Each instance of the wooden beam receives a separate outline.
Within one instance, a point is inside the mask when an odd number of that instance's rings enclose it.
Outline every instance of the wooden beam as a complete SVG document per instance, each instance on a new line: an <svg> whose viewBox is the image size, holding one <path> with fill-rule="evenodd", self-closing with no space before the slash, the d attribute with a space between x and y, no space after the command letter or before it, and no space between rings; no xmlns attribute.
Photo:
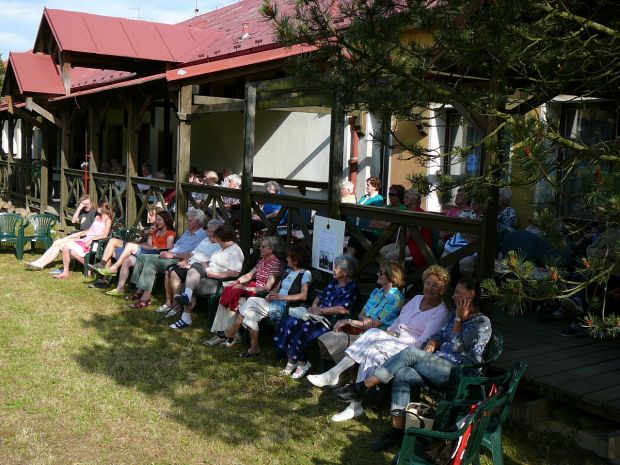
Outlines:
<svg viewBox="0 0 620 465"><path fill-rule="evenodd" d="M41 171L40 178L40 212L45 214L48 204L48 196L49 188L48 190L49 178L48 158L49 148L49 133L52 128L48 125L44 125L42 129L42 143L40 155Z"/></svg>
<svg viewBox="0 0 620 465"><path fill-rule="evenodd" d="M179 237L185 229L187 207L188 205L187 196L182 187L182 183L189 179L189 172L191 156L192 108L193 85L185 85L179 90L178 97L178 107L179 113L186 113L189 117L180 121L177 130L177 146L176 169L176 207L175 209L177 233Z"/></svg>
<svg viewBox="0 0 620 465"><path fill-rule="evenodd" d="M65 171L69 168L71 128L69 112L66 108L62 112L62 118L65 123L61 129L61 152L60 156L61 166L60 205L60 215L62 228L66 230L66 206L68 202L69 191L67 179Z"/></svg>
<svg viewBox="0 0 620 465"><path fill-rule="evenodd" d="M136 130L138 118L138 104L134 99L130 99L127 105L127 124L125 128L127 132L126 175L126 190L125 227L133 226L138 222L137 213L136 192L131 178L136 177L138 172L138 151L139 135L138 130Z"/></svg>
<svg viewBox="0 0 620 465"><path fill-rule="evenodd" d="M304 95L288 96L281 96L270 98L261 98L257 104L257 109L291 108L299 107L300 108L312 106L317 107L329 107L330 103L329 98L323 95L302 94Z"/></svg>
<svg viewBox="0 0 620 465"><path fill-rule="evenodd" d="M71 59L66 53L61 53L61 76L65 90L66 94L71 94L71 76L72 72Z"/></svg>
<svg viewBox="0 0 620 465"><path fill-rule="evenodd" d="M31 114L24 110L20 108L15 107L14 110L14 115L36 127L42 127L42 122L33 117Z"/></svg>
<svg viewBox="0 0 620 465"><path fill-rule="evenodd" d="M209 105L230 104L235 103L244 105L245 101L243 99L231 98L217 97L211 96L197 95L193 95L193 105Z"/></svg>
<svg viewBox="0 0 620 465"><path fill-rule="evenodd" d="M147 96L139 110L137 120L138 127L134 129L139 131L142 119L147 110L149 110L150 107L153 99L153 95L151 94Z"/></svg>
<svg viewBox="0 0 620 465"><path fill-rule="evenodd" d="M88 108L88 138L89 146L87 149L89 156L89 193L93 202L98 202L98 194L95 182L94 176L98 171L100 153L99 152L101 132L100 129L101 125L100 124L99 109L94 107L92 104Z"/></svg>
<svg viewBox="0 0 620 465"><path fill-rule="evenodd" d="M32 97L26 97L26 109L33 112L37 113L51 123L58 127L62 127L63 123L62 119L56 116L44 108L39 105L35 102L34 102Z"/></svg>
<svg viewBox="0 0 620 465"><path fill-rule="evenodd" d="M333 100L331 118L330 141L329 164L329 172L328 179L330 180L328 192L328 202L329 208L328 213L329 217L339 219L340 217L340 186L342 178L343 166L344 136L344 119L345 117L344 110L340 102L340 92L335 92Z"/></svg>
<svg viewBox="0 0 620 465"><path fill-rule="evenodd" d="M253 183L253 162L255 147L256 101L256 87L252 84L246 84L245 91L245 96L244 141L244 153L241 191L241 247L246 257L249 256L250 249L252 244L251 212L251 195Z"/></svg>
<svg viewBox="0 0 620 465"><path fill-rule="evenodd" d="M216 104L204 105L194 105L192 108L192 113L196 114L215 113L220 112L243 111L245 108L245 103L242 99L240 102L220 103Z"/></svg>

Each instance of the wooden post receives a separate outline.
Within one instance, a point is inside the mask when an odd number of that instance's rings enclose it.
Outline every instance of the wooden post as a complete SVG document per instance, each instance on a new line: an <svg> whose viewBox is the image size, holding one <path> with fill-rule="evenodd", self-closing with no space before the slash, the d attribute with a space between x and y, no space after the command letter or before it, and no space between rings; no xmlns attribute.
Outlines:
<svg viewBox="0 0 620 465"><path fill-rule="evenodd" d="M47 211L48 203L48 196L49 188L48 190L49 176L48 160L49 144L49 132L52 128L48 122L41 127L42 137L42 143L40 155L40 168L41 172L40 177L40 213L44 213Z"/></svg>
<svg viewBox="0 0 620 465"><path fill-rule="evenodd" d="M193 85L185 85L179 91L179 97L178 108L179 120L177 143L176 172L176 224L178 235L184 233L188 204L187 198L180 184L189 180L189 171L191 155L191 130Z"/></svg>
<svg viewBox="0 0 620 465"><path fill-rule="evenodd" d="M31 189L32 181L32 166L28 166L32 161L32 125L28 123L25 119L21 119L20 155L21 159L21 173L23 184L22 186L24 198L24 207L26 211L30 211L30 205L27 197L32 195Z"/></svg>
<svg viewBox="0 0 620 465"><path fill-rule="evenodd" d="M139 105L134 99L130 99L126 107L128 115L126 128L127 134L127 150L126 159L127 163L126 176L126 191L125 226L130 227L135 225L139 219L136 217L137 213L137 209L135 189L130 178L137 176L138 170L138 164L139 122L138 118L139 112Z"/></svg>
<svg viewBox="0 0 620 465"><path fill-rule="evenodd" d="M61 132L61 140L60 145L61 155L60 159L61 163L60 184L60 211L61 225L63 229L66 229L66 216L65 207L68 202L68 185L65 170L69 168L71 131L72 124L69 112L67 109L62 109L62 119L64 123Z"/></svg>
<svg viewBox="0 0 620 465"><path fill-rule="evenodd" d="M251 196L253 185L253 162L255 147L256 102L257 96L256 86L252 84L246 84L245 91L244 134L244 153L241 192L240 216L241 222L241 247L246 257L250 255L250 251L252 244L251 212L252 208Z"/></svg>
<svg viewBox="0 0 620 465"><path fill-rule="evenodd" d="M340 219L340 204L341 198L340 189L340 185L342 181L343 165L344 139L344 128L345 114L340 99L340 92L335 92L331 114L330 142L329 165L328 188L328 216L332 218Z"/></svg>
<svg viewBox="0 0 620 465"><path fill-rule="evenodd" d="M98 193L93 175L98 172L99 160L99 152L101 132L101 126L99 123L99 111L91 104L88 109L88 137L89 147L87 147L89 164L89 185L88 189L93 202L98 202Z"/></svg>
<svg viewBox="0 0 620 465"><path fill-rule="evenodd" d="M7 159L11 164L14 160L15 153L14 144L14 137L15 131L16 119L13 118L8 120L8 148ZM11 169L9 166L9 173Z"/></svg>
<svg viewBox="0 0 620 465"><path fill-rule="evenodd" d="M71 88L71 79L72 69L71 60L65 52L61 58L61 75L65 89L66 94L70 94Z"/></svg>

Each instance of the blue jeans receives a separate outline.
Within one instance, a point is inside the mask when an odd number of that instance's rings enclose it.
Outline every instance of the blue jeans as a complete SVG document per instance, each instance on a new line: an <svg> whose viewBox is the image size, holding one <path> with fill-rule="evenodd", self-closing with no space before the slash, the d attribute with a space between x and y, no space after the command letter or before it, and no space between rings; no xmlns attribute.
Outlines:
<svg viewBox="0 0 620 465"><path fill-rule="evenodd" d="M391 394L391 412L404 411L410 400L411 386L421 386L429 382L436 385L445 384L449 379L450 371L455 365L449 361L437 355L416 348L410 347L393 356L386 361L384 365L375 370L374 374L382 383L387 384L393 379Z"/></svg>

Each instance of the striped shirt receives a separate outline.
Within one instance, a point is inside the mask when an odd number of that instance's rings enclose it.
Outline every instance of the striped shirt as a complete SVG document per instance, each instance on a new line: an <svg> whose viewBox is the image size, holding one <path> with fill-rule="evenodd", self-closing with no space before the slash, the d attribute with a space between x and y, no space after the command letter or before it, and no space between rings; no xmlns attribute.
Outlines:
<svg viewBox="0 0 620 465"><path fill-rule="evenodd" d="M280 260L274 255L269 256L271 257L265 258L261 258L258 262L256 266L256 272L255 281L257 287L265 287L268 281L270 276L273 276L278 280L282 273L282 268Z"/></svg>

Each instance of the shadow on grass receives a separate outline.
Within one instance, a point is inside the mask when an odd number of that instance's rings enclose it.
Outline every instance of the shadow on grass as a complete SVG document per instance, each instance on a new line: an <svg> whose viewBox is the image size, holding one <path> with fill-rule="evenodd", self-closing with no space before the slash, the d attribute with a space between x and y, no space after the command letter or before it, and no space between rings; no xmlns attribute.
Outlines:
<svg viewBox="0 0 620 465"><path fill-rule="evenodd" d="M75 359L86 371L107 376L120 385L136 389L149 396L171 401L162 414L211 440L218 440L230 446L257 444L261 451L283 455L283 446L292 451L296 447L306 463L327 464L345 463L369 464L388 462L387 458L370 450L371 438L389 426L385 408L379 408L362 420L335 424L329 418L342 409L344 405L336 402L330 392L314 388L305 380L299 382L279 375L280 363L276 363L269 339L262 338L263 355L250 361L240 358L238 354L246 348L242 345L230 348L201 346L200 341L206 334L198 326L181 332L167 329L168 319L157 325L154 312L124 310L110 314L97 314L82 322L85 328L96 329L95 341L84 347L75 355ZM330 448L328 453L317 452L324 448Z"/></svg>

